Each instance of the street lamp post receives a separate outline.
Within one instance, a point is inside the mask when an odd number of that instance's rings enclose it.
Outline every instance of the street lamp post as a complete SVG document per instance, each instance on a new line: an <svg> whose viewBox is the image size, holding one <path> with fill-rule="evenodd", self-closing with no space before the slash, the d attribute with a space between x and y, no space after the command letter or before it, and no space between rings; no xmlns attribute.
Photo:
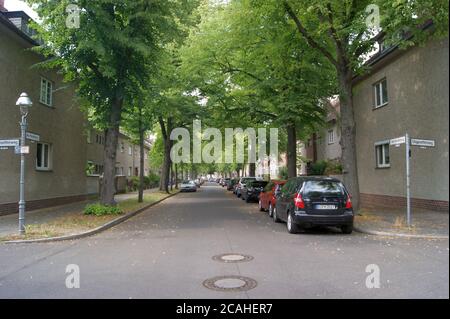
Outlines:
<svg viewBox="0 0 450 319"><path fill-rule="evenodd" d="M22 148L26 142L27 119L29 108L33 105L31 100L26 93L22 93L16 103L16 106L20 106L21 119L20 126L21 130L20 151L21 160L20 161L20 188L19 211L19 233L24 236L25 233L25 198L24 194L25 184L25 154Z"/></svg>

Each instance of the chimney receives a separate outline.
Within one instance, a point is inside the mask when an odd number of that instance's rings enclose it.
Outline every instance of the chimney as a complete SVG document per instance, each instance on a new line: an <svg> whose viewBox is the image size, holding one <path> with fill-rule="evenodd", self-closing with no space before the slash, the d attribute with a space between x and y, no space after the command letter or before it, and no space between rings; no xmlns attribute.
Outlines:
<svg viewBox="0 0 450 319"><path fill-rule="evenodd" d="M4 12L8 11L4 6L5 0L0 0L0 12Z"/></svg>

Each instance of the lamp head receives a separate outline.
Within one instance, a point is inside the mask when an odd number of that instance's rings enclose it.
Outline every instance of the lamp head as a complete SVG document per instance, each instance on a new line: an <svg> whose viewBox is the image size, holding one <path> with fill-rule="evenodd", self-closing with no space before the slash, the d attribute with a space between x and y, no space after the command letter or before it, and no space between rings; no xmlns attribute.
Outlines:
<svg viewBox="0 0 450 319"><path fill-rule="evenodd" d="M22 93L18 99L16 103L16 106L19 106L22 115L26 115L28 114L29 106L30 108L33 104L27 93Z"/></svg>

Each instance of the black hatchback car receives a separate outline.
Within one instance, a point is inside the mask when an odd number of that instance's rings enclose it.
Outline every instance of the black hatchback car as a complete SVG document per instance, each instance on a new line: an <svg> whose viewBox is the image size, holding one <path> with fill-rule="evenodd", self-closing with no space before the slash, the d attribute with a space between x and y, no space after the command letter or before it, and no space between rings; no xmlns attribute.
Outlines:
<svg viewBox="0 0 450 319"><path fill-rule="evenodd" d="M241 198L247 202L248 203L252 201L258 202L260 193L264 190L268 183L267 181L251 181L243 186L241 190Z"/></svg>
<svg viewBox="0 0 450 319"><path fill-rule="evenodd" d="M287 223L287 228L290 233L296 233L303 228L308 228L316 226L335 226L340 227L343 233L348 234L352 233L353 229L354 214L350 195L342 182L334 178L322 177L297 177L289 180L276 195L277 199L276 206L273 212L273 218L275 222L283 221Z"/></svg>

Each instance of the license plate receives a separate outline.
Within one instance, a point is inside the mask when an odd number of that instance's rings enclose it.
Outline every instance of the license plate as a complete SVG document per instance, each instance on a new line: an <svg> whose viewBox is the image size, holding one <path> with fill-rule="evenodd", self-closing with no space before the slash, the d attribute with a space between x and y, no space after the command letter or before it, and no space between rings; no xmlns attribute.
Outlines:
<svg viewBox="0 0 450 319"><path fill-rule="evenodd" d="M337 209L337 206L335 205L316 205L315 208L321 210L333 210Z"/></svg>

